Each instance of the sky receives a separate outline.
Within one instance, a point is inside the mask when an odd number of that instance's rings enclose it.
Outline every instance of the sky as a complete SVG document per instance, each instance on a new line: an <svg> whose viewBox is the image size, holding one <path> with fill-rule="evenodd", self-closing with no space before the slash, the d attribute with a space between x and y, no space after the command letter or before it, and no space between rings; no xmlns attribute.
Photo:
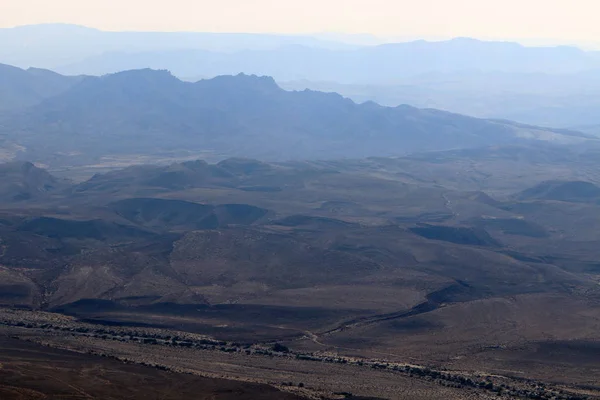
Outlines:
<svg viewBox="0 0 600 400"><path fill-rule="evenodd" d="M551 41L582 43L600 42L600 0L594 0L0 0L0 27L45 23L71 23L108 30L235 32L253 32L307 34L326 32L373 34L380 37L441 38L465 36L487 39L547 39Z"/></svg>

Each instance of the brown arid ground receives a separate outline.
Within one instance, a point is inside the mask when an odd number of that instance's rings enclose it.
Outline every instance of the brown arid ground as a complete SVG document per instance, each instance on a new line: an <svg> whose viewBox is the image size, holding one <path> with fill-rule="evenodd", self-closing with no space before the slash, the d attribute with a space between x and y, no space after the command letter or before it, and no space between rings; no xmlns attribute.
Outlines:
<svg viewBox="0 0 600 400"><path fill-rule="evenodd" d="M598 371L592 371L593 355L588 356L591 365L569 372L564 364L566 376L560 378L547 374L535 362L539 362L544 349L520 368L534 366L537 371L536 379L507 369L493 368L500 361L517 363L523 349L506 349L500 353L504 360L498 360L497 354L487 354L483 349L469 357L458 358L454 363L422 364L410 360L410 344L396 347L395 354L378 351L356 351L343 347L327 346L327 350L308 350L300 340L278 348L274 345L227 342L201 335L151 328L111 327L79 322L75 319L55 314L13 310L3 310L0 333L11 338L11 343L36 343L77 353L81 360L90 357L87 362L93 364L99 355L110 358L113 363L132 363L167 371L175 376L189 374L214 379L225 379L269 385L285 392L311 398L338 399L353 396L399 399L471 399L513 398L561 399L600 398L600 389L591 382ZM307 340L315 347L324 347L317 336L307 333ZM533 356L539 349L531 346L527 351ZM576 376L587 371L586 382ZM407 351L406 357L401 356L402 347ZM429 353L425 350L422 357L427 358ZM417 344L411 350L417 353ZM555 361L547 366L556 366Z"/></svg>
<svg viewBox="0 0 600 400"><path fill-rule="evenodd" d="M4 400L57 399L153 399L176 400L182 399L215 400L253 399L270 400L301 400L300 396L280 391L266 385L203 377L191 374L175 373L164 371L151 367L122 362L104 357L54 349L34 343L13 339L0 335L0 398Z"/></svg>
<svg viewBox="0 0 600 400"><path fill-rule="evenodd" d="M118 343L80 338L26 336L28 340L39 342L46 346L20 341L16 345L14 339L5 339L2 349L4 366L0 376L0 383L8 389L13 386L26 390L34 390L49 395L57 395L62 389L72 396L79 394L87 398L129 398L144 399L154 388L143 384L147 379L156 382L157 387L162 387L156 398L174 398L224 399L235 398L294 399L295 395L310 398L344 399L350 392L354 397L372 397L392 399L481 399L497 397L477 389L467 390L443 386L431 381L413 378L391 371L383 371L363 366L331 364L283 358L224 353L217 351L178 349L161 349L142 344ZM178 372L156 371L155 367L132 365L85 352L99 354L108 354L130 362L166 366ZM271 389L262 391L262 397L255 397L261 388L278 387L282 392ZM32 386L28 380L38 380L39 375L42 381ZM29 356L32 348L38 352L37 358ZM195 392L206 397L186 397ZM59 382L58 388L53 388L52 381ZM138 390L140 386L149 390L145 393ZM68 351L51 349L45 346L57 347ZM7 351L7 347L15 348L14 352ZM91 374L97 382L89 381ZM123 390L128 385L132 391Z"/></svg>
<svg viewBox="0 0 600 400"><path fill-rule="evenodd" d="M508 147L418 155L403 158L277 163L232 158L214 165L199 161L163 166L138 166L99 175L79 184L58 179L29 163L13 163L0 166L0 299L2 322L7 335L85 354L90 352L181 373L267 384L289 393L315 397L342 398L342 393L392 399L510 398L556 400L598 398L600 377L600 233L600 181L596 153Z"/></svg>

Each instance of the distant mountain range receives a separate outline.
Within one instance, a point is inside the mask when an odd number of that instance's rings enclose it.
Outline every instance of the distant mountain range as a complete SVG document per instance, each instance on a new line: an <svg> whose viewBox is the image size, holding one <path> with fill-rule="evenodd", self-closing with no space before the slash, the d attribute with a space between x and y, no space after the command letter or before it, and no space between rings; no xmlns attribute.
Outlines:
<svg viewBox="0 0 600 400"><path fill-rule="evenodd" d="M338 41L326 40L317 37L285 35L146 32L106 32L79 26L58 25L36 25L0 30L0 62L23 67L45 67L62 73L100 75L124 70L148 68L169 70L178 77L213 77L219 75L242 73L273 76L277 81L303 79L315 81L333 81L343 83L385 83L396 82L406 77L431 72L486 71L524 73L528 72L571 73L600 67L600 53L584 51L574 47L563 46L551 47L526 47L516 43L504 42L487 42L466 38L435 42L421 40L401 43L359 46L342 43L343 37L334 36Z"/></svg>
<svg viewBox="0 0 600 400"><path fill-rule="evenodd" d="M342 84L334 82L299 80L280 83L283 88L290 90L302 90L306 89L337 92L358 102L373 101L383 105L392 106L407 104L422 108L434 108L484 118L497 118L513 120L536 125L585 129L592 125L600 124L600 115L596 112L600 106L600 69L565 74L464 71L453 73L430 73L404 79L396 84Z"/></svg>
<svg viewBox="0 0 600 400"><path fill-rule="evenodd" d="M298 44L290 44L271 49L254 49L232 52L219 52L200 49L179 49L140 51L119 51L107 52L71 64L67 64L54 68L59 72L67 74L84 74L101 75L129 69L149 68L170 70L178 77L213 77L218 75L242 73L273 76L278 81L302 79L346 83L372 83L387 84L399 82L403 79L429 73L477 72L534 73L575 73L600 67L600 56L596 53L588 52L572 47L525 47L516 43L502 42L487 42L466 38L458 38L452 40L437 42L420 41L335 50Z"/></svg>
<svg viewBox="0 0 600 400"><path fill-rule="evenodd" d="M87 162L110 155L147 155L170 151L207 152L223 156L245 156L271 160L358 157L378 155L398 155L415 152L513 143L533 140L573 143L591 140L587 135L575 132L534 127L504 121L484 120L431 109L419 109L409 106L385 107L372 103L357 104L337 94L309 91L291 92L281 89L272 78L242 75L219 77L194 83L181 81L168 72L146 69L123 72L102 77L86 77L75 83L69 79L70 88L52 97L39 96L37 104L0 113L0 132L6 145L11 144L20 150L20 157L50 164L73 163L76 158Z"/></svg>
<svg viewBox="0 0 600 400"><path fill-rule="evenodd" d="M110 52L134 52L202 49L200 50L232 52L252 49L256 50L273 49L288 45L300 45L318 48L341 49L355 47L341 42L307 36L265 34L180 32L108 32L82 26L66 24L42 24L0 29L0 63L5 63L25 68L36 67L54 69L61 66L79 62L87 58Z"/></svg>
<svg viewBox="0 0 600 400"><path fill-rule="evenodd" d="M600 118L596 111L600 105L600 53L567 46L543 47L530 47L510 42L495 42L464 38L433 42L423 40L384 44L375 37L348 35L322 35L306 36L263 34L230 34L179 32L106 32L75 25L49 24L0 29L0 62L24 68L46 68L67 75L101 75L136 69L168 70L181 79L191 81L241 73L273 77L284 89L332 91L360 102L370 101L389 106L407 104L420 108L433 108L483 118L508 119L528 124L576 129L600 124ZM22 92L14 105L31 105L31 95L41 88L34 87Z"/></svg>
<svg viewBox="0 0 600 400"><path fill-rule="evenodd" d="M36 104L41 100L62 93L81 80L79 77L69 77L58 74L48 70L31 68L27 70L23 70L9 65L0 64L0 110L20 108Z"/></svg>

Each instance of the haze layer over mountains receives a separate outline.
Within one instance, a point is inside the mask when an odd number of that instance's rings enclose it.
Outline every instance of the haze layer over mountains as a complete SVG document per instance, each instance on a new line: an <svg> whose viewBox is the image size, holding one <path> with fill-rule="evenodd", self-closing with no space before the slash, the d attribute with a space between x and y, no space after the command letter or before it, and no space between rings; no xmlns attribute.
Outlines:
<svg viewBox="0 0 600 400"><path fill-rule="evenodd" d="M91 165L113 157L128 159L131 164L139 157L192 157L202 154L209 158L220 159L231 156L259 158L267 160L354 158L374 156L397 156L417 152L507 144L554 143L577 146L585 146L599 141L595 136L575 131L536 127L512 122L481 119L430 109L419 109L411 106L385 107L372 102L358 104L337 94L311 91L286 91L280 88L272 78L242 75L218 77L193 83L179 80L167 71L135 70L97 77L64 76L43 70L23 70L8 66L0 66L6 88L0 95L0 103L6 108L0 114L0 131L6 160L18 158L58 167Z"/></svg>
<svg viewBox="0 0 600 400"><path fill-rule="evenodd" d="M72 25L41 25L0 30L0 62L25 68L33 66L71 75L100 75L134 69L167 69L179 78L192 81L223 75L251 74L272 76L283 88L334 91L360 102L371 100L384 105L394 106L407 104L421 108L435 108L485 118L502 118L535 125L584 129L595 134L600 121L595 112L600 94L600 53L566 46L552 47L529 47L507 42L486 42L465 38L439 42L420 41L366 46L326 40L321 37L245 34L107 32Z"/></svg>

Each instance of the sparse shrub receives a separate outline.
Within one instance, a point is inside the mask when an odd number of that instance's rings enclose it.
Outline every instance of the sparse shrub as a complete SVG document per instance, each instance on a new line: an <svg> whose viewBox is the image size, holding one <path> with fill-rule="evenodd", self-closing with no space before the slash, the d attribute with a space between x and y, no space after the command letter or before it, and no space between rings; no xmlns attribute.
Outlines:
<svg viewBox="0 0 600 400"><path fill-rule="evenodd" d="M279 343L277 343L272 346L272 350L276 352L287 353L290 351L288 347Z"/></svg>

